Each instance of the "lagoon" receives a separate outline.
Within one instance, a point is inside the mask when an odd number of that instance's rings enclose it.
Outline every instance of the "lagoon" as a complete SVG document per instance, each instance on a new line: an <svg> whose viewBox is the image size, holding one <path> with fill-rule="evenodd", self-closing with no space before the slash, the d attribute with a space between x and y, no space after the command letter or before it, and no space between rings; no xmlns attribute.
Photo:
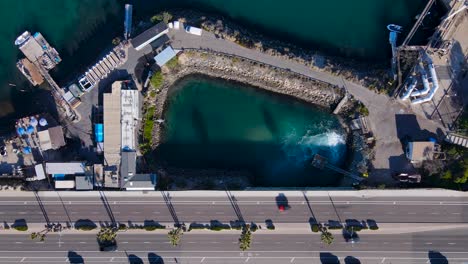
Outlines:
<svg viewBox="0 0 468 264"><path fill-rule="evenodd" d="M221 169L239 169L248 171L254 176L251 180L256 187L294 187L337 186L341 177L330 171L322 171L311 166L310 162L314 154L320 154L328 158L331 163L339 166L343 164L347 154L346 135L336 116L316 107L293 98L274 94L243 84L196 75L183 78L170 89L164 116L165 120L162 137L162 142L156 151L157 159L168 167L206 169L212 168Z"/></svg>

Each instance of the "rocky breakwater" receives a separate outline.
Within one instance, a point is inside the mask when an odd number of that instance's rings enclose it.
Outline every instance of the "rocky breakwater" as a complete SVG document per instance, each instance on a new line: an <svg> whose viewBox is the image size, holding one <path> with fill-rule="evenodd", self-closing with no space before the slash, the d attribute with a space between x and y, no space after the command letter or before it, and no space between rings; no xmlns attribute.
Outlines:
<svg viewBox="0 0 468 264"><path fill-rule="evenodd" d="M338 75L350 81L355 82L367 87L381 91L388 89L392 78L389 74L388 62L371 62L359 61L355 59L329 55L316 50L305 49L293 44L270 38L258 32L245 28L226 18L213 14L207 15L201 12L192 10L169 10L174 16L174 20L179 20L188 24L198 26L213 33L218 37L229 40L247 48L254 49L282 59L294 61L310 67L318 71L328 72L335 75Z"/></svg>
<svg viewBox="0 0 468 264"><path fill-rule="evenodd" d="M344 116L348 115L349 111L355 110L356 101L340 87L304 76L288 71L247 59L205 51L184 51L178 58L178 63L176 67L163 67L164 83L155 99L156 110L155 118L162 118L165 105L169 90L177 80L189 75L196 74L201 74L209 76L248 84L269 91L294 97L328 110L332 112L345 96L348 96L348 100L341 106L340 110L337 114ZM160 127L164 124L156 124L154 131L155 140L154 141L154 148L159 144L161 133L159 133ZM343 126L347 127L344 121Z"/></svg>

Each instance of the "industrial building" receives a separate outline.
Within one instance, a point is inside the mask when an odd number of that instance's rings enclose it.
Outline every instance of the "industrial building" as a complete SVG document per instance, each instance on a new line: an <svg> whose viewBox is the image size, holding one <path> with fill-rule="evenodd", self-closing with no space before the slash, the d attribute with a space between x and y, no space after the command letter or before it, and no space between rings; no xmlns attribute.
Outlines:
<svg viewBox="0 0 468 264"><path fill-rule="evenodd" d="M131 43L134 48L138 51L139 51L149 44L165 34L168 33L169 30L167 26L164 22L160 22L137 36L131 40Z"/></svg>
<svg viewBox="0 0 468 264"><path fill-rule="evenodd" d="M97 140L103 141L104 158L103 171L103 187L112 188L147 190L154 190L156 179L155 175L145 175L136 173L137 131L141 117L141 112L142 98L138 90L131 89L131 84L127 81L117 81L112 84L112 93L104 93L103 137L97 137Z"/></svg>

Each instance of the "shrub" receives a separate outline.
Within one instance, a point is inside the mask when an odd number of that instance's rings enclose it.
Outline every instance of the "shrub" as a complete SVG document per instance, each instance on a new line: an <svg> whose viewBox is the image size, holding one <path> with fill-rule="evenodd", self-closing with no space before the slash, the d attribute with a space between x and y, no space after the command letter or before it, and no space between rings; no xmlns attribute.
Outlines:
<svg viewBox="0 0 468 264"><path fill-rule="evenodd" d="M14 226L13 228L18 231L27 231L28 229L28 227L23 225L21 226Z"/></svg>
<svg viewBox="0 0 468 264"><path fill-rule="evenodd" d="M159 229L164 229L167 227L160 225L151 225L147 226L144 226L143 229L145 229L147 231L153 231Z"/></svg>
<svg viewBox="0 0 468 264"><path fill-rule="evenodd" d="M258 226L256 224L252 224L250 228L250 229L252 232L256 232L258 230Z"/></svg>
<svg viewBox="0 0 468 264"><path fill-rule="evenodd" d="M319 224L314 223L314 224L311 225L311 228L312 232L319 232L320 228Z"/></svg>
<svg viewBox="0 0 468 264"><path fill-rule="evenodd" d="M118 230L123 231L127 229L127 226L124 224L119 224L118 229Z"/></svg>
<svg viewBox="0 0 468 264"><path fill-rule="evenodd" d="M97 226L85 225L78 225L80 226L76 226L75 229L79 230L86 231L94 230L96 227Z"/></svg>
<svg viewBox="0 0 468 264"><path fill-rule="evenodd" d="M153 23L157 23L162 21L167 24L173 17L169 12L164 11L164 12L159 13L151 17L150 20Z"/></svg>
<svg viewBox="0 0 468 264"><path fill-rule="evenodd" d="M377 230L380 228L376 225L372 225L374 226L370 226L369 229L372 230Z"/></svg>
<svg viewBox="0 0 468 264"><path fill-rule="evenodd" d="M231 229L230 226L224 225L215 225L217 226L212 226L211 225L210 230L214 231L229 230Z"/></svg>
<svg viewBox="0 0 468 264"><path fill-rule="evenodd" d="M164 79L161 71L154 72L150 79L150 82L153 88L158 89L162 86Z"/></svg>
<svg viewBox="0 0 468 264"><path fill-rule="evenodd" d="M268 225L267 228L269 230L275 230L275 226L273 225Z"/></svg>
<svg viewBox="0 0 468 264"><path fill-rule="evenodd" d="M190 231L194 229L202 230L204 229L208 229L208 227L204 225L196 224L192 225L191 224L188 230L189 231Z"/></svg>
<svg viewBox="0 0 468 264"><path fill-rule="evenodd" d="M178 58L177 56L168 61L165 65L166 66L171 69L172 69L176 68L179 64L178 62Z"/></svg>

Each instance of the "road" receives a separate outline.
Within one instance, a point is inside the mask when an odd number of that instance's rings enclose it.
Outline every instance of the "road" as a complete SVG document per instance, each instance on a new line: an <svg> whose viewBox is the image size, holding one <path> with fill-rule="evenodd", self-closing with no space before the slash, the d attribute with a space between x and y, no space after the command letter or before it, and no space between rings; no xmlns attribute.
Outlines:
<svg viewBox="0 0 468 264"><path fill-rule="evenodd" d="M79 219L89 219L93 221L111 221L113 217L118 222L153 220L159 222L173 222L177 221L186 223L199 222L205 223L216 220L226 223L236 220L252 221L261 224L270 219L275 223L307 223L311 217L321 222L332 220L344 222L347 218L361 220L372 219L379 223L468 223L468 197L453 197L449 196L437 197L424 196L418 197L405 196L395 197L386 196L374 197L363 197L355 196L356 192L349 192L350 196L336 196L318 195L311 191L305 196L300 192L296 192L294 196L280 198L281 203L286 203L289 208L283 212L278 211L278 192L271 192L267 195L255 196L255 191L248 195L233 193L217 192L218 195L202 197L198 196L181 196L176 192L168 193L165 201L161 192L153 192L139 195L130 193L107 192L104 194L96 192L86 194L69 192L58 196L56 192L40 193L37 198L31 193L24 193L17 196L0 196L0 220L10 224L19 219L25 219L27 223L45 223L47 219L52 222L75 222Z"/></svg>
<svg viewBox="0 0 468 264"><path fill-rule="evenodd" d="M346 243L341 236L335 236L335 243L329 246L321 244L319 234L287 235L263 234L253 235L251 250L244 252L239 251L237 243L238 235L234 233L216 232L207 234L185 233L179 246L175 247L169 244L168 239L165 234L132 234L118 233L118 252L98 252L94 234L67 234L60 236L56 234L49 235L45 242L32 241L27 234L11 235L2 235L0 242L0 263L78 263L129 263L129 258L136 263L206 263L210 264L235 263L281 264L286 263L306 264L321 263L342 263L380 263L384 264L397 263L449 263L462 263L468 261L468 254L466 247L468 240L468 230L463 229L446 232L431 232L396 235L361 234L361 242L354 244ZM354 262L357 258L361 262Z"/></svg>

